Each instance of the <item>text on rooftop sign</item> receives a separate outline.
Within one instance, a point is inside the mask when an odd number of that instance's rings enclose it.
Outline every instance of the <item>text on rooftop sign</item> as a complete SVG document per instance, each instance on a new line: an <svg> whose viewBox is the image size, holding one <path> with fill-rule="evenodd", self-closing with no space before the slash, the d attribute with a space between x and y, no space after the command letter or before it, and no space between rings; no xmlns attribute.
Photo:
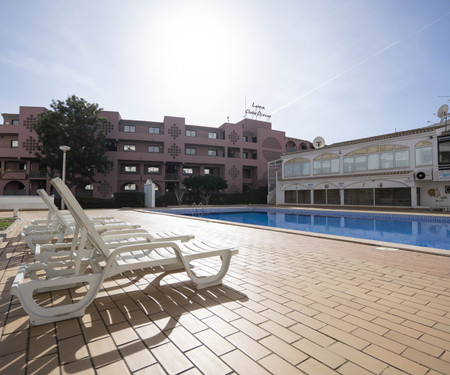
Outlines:
<svg viewBox="0 0 450 375"><path fill-rule="evenodd" d="M252 107L252 109L246 109L245 114L247 115L251 115L256 117L256 119L263 117L264 118L270 119L271 117L272 116L261 111L265 110L265 106L258 105L253 102Z"/></svg>

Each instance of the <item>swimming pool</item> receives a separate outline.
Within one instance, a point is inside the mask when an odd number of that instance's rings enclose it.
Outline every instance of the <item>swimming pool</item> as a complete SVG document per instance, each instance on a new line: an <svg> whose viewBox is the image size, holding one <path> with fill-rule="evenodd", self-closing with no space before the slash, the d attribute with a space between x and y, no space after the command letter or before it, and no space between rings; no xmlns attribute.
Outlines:
<svg viewBox="0 0 450 375"><path fill-rule="evenodd" d="M430 248L450 250L450 216L438 215L419 215L378 213L354 211L311 210L272 208L246 208L215 208L193 209L179 209L163 210L164 212L191 216L198 216L203 218L279 228L347 237Z"/></svg>

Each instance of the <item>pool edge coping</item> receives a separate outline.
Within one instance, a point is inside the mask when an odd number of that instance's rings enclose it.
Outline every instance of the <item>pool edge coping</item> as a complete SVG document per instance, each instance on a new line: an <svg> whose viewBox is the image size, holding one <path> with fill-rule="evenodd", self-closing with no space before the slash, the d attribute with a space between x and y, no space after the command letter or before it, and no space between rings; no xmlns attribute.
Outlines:
<svg viewBox="0 0 450 375"><path fill-rule="evenodd" d="M169 213L162 210L144 209L136 209L136 211L161 215L167 215L179 218L195 220L200 220L206 222L210 222L234 226L242 226L255 229L276 231L279 232L311 237L328 239L374 246L381 247L393 250L401 250L417 252L434 255L445 256L450 256L450 250L436 248L432 248L382 241L361 239L353 237L339 236L313 232L308 232L304 231L273 227L264 226L252 224L230 222L226 221L192 216L188 216L177 213ZM359 211L362 212L370 212L368 211ZM391 212L387 212L386 213L391 214Z"/></svg>

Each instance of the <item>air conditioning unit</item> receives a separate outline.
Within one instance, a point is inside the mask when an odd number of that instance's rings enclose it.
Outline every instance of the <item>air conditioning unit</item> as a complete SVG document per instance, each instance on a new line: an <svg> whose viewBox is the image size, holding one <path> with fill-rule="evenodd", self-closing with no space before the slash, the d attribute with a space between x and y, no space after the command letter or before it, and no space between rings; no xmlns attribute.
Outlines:
<svg viewBox="0 0 450 375"><path fill-rule="evenodd" d="M429 180L433 180L433 172L430 168L430 170L424 170L415 172L414 176L415 178L415 180L423 180L421 181Z"/></svg>

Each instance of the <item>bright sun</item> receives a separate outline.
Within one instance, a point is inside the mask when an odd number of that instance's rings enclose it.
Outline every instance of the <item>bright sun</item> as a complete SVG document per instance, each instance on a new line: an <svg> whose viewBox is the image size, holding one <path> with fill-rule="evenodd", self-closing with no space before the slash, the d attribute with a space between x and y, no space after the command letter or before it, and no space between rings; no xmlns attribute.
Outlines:
<svg viewBox="0 0 450 375"><path fill-rule="evenodd" d="M205 4L196 7L193 2L183 2L177 7L173 7L161 13L156 22L151 28L152 49L148 51L153 66L164 85L175 88L178 92L189 93L189 101L202 96L214 87L221 87L226 91L230 79L238 79L239 71L239 58L243 44L238 37L238 30L230 20L229 10L218 9L217 6Z"/></svg>

